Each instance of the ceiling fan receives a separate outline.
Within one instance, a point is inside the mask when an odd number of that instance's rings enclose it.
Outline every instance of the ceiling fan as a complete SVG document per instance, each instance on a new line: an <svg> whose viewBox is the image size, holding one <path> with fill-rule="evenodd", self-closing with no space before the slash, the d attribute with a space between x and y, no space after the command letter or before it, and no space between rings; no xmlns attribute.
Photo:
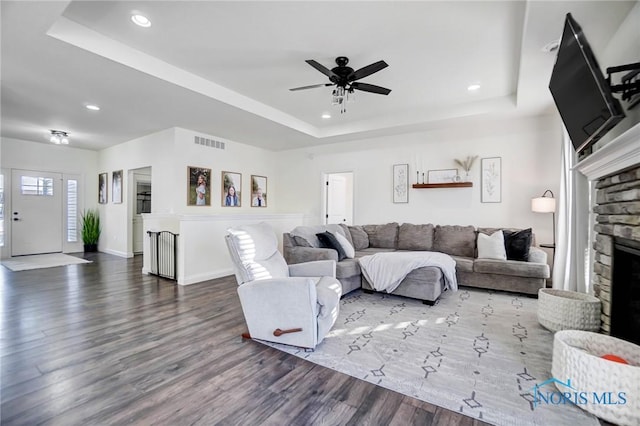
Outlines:
<svg viewBox="0 0 640 426"><path fill-rule="evenodd" d="M368 76L381 70L389 65L383 60L371 64L357 70L347 66L349 59L343 56L339 56L335 60L337 67L329 69L314 60L306 60L307 63L328 77L331 82L293 88L289 91L297 91L321 87L336 86L333 92L334 104L342 105L341 112L345 112L344 105L344 101L348 98L348 94L353 93L354 89L367 92L384 95L388 95L391 91L390 89L366 83L356 81Z"/></svg>

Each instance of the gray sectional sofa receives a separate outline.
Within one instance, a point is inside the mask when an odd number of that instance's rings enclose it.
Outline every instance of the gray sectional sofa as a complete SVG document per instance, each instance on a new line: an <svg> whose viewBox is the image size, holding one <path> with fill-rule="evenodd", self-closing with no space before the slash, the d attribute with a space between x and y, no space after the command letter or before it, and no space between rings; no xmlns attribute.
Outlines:
<svg viewBox="0 0 640 426"><path fill-rule="evenodd" d="M456 261L456 272L458 285L500 290L536 295L545 284L550 275L546 253L532 244L529 250L528 261L482 259L477 257L476 241L478 232L489 235L501 228L476 228L472 226L465 226L395 223L358 226L335 225L301 226L283 235L283 253L287 263L292 264L316 260L334 259L337 263L336 276L343 286L343 295L360 287L369 292L374 289L361 274L358 258L380 252L399 251L436 251L448 254ZM392 294L420 299L429 304L434 303L444 290L444 279L440 269L433 267L422 267L410 272ZM355 258L338 261L337 250L322 247L315 234L326 231L343 235L355 248Z"/></svg>

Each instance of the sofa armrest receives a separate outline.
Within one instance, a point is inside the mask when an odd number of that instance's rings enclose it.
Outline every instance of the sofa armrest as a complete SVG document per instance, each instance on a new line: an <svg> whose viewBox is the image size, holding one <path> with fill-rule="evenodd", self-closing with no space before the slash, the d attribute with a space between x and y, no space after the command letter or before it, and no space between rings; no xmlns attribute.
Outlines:
<svg viewBox="0 0 640 426"><path fill-rule="evenodd" d="M286 262L289 264L293 264L316 261L323 260L332 260L336 262L338 261L338 255L336 250L333 249L296 246L294 247L285 247L283 252Z"/></svg>
<svg viewBox="0 0 640 426"><path fill-rule="evenodd" d="M319 261L306 262L289 265L289 272L291 277L323 277L323 276L335 278L336 274L336 262L333 260L321 260Z"/></svg>
<svg viewBox="0 0 640 426"><path fill-rule="evenodd" d="M537 247L532 246L530 249L528 258L528 262L535 263L542 263L546 264L547 262L547 253L543 250Z"/></svg>

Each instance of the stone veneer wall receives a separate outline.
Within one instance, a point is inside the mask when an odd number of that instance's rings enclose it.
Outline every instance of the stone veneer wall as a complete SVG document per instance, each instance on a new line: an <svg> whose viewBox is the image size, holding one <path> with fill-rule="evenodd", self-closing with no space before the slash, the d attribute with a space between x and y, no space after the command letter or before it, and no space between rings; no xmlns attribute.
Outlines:
<svg viewBox="0 0 640 426"><path fill-rule="evenodd" d="M640 167L635 168L600 180L596 183L596 205L593 210L597 215L595 229L596 233L594 245L595 252L593 276L592 282L595 296L602 301L601 328L603 333L610 334L611 292L611 281L612 277L611 262L611 257L613 250L613 237L620 237L640 241Z"/></svg>

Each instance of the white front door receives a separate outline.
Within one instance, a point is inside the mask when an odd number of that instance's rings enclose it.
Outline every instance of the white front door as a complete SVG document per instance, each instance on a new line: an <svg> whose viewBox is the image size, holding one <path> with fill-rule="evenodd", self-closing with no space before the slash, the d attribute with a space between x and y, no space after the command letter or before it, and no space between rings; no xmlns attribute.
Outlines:
<svg viewBox="0 0 640 426"><path fill-rule="evenodd" d="M62 252L62 232L63 228L62 217L62 174L54 173L12 169L12 187L11 214L7 218L11 224L11 240L12 256L58 252Z"/></svg>

